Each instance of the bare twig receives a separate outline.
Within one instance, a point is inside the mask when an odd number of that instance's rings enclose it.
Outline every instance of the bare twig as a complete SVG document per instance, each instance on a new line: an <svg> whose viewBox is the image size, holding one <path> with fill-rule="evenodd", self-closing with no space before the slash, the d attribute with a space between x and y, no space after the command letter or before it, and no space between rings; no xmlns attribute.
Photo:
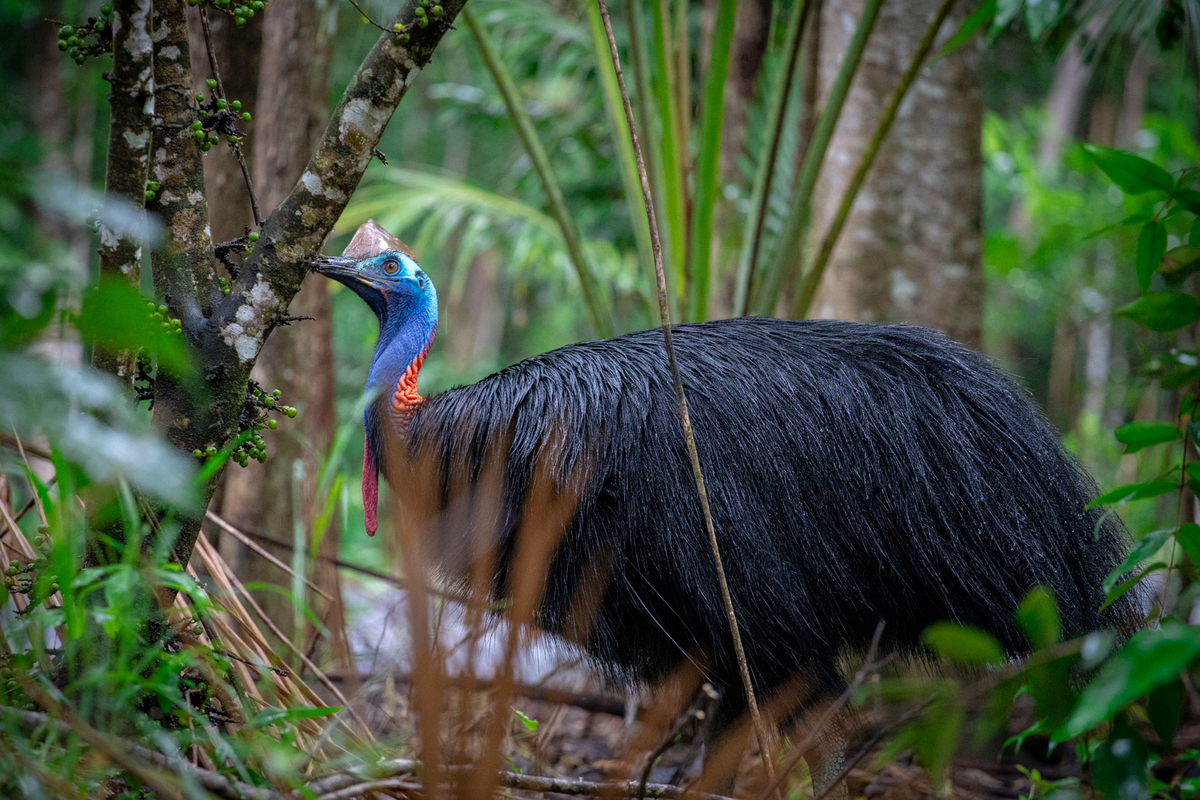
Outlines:
<svg viewBox="0 0 1200 800"><path fill-rule="evenodd" d="M217 97L228 101L220 74L213 44L209 19L206 6L201 4L199 11L211 73L216 82ZM249 172L245 160L240 141L230 142L238 162L245 181L256 226L261 226L262 219Z"/></svg>
<svg viewBox="0 0 1200 800"><path fill-rule="evenodd" d="M932 48L937 34L953 7L955 0L943 0L935 18L929 26L908 67L896 87L885 111L863 152L858 166L843 196L842 201L832 222L822 241L818 254L810 268L805 274L792 309L792 318L800 318L806 315L818 288L826 266L856 197L897 114L900 105L917 76L921 67Z"/></svg>
<svg viewBox="0 0 1200 800"><path fill-rule="evenodd" d="M269 562L289 575L293 574L293 569L284 563L243 533L210 510L206 510L206 517L220 528ZM305 576L304 581L307 586L326 600L332 602L333 598Z"/></svg>
<svg viewBox="0 0 1200 800"><path fill-rule="evenodd" d="M673 342L661 243L649 180L637 135L635 122L620 63L619 55L606 2L598 0L632 142L648 219L657 284L662 331L677 403L699 496L702 514L710 543L737 659L755 734L768 775L774 778L767 738L756 699L717 539L694 435Z"/></svg>

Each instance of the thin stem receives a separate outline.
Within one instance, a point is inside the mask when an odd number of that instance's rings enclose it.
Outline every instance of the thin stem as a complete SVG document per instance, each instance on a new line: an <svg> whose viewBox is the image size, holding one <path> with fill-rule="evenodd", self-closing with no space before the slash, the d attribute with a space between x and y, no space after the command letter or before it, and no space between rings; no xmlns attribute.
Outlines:
<svg viewBox="0 0 1200 800"><path fill-rule="evenodd" d="M808 145L790 202L789 213L768 269L763 278L764 286L751 288L756 311L769 315L774 311L782 279L789 266L799 260L799 245L807 226L812 197L824 158L853 79L865 51L867 42L877 20L884 0L866 0L862 16L841 63L839 71L814 129L812 141Z"/></svg>
<svg viewBox="0 0 1200 800"><path fill-rule="evenodd" d="M568 253L579 279L584 298L597 333L604 339L613 335L612 322L602 310L598 284L584 254L581 235L566 205L562 191L533 122L524 108L515 83L468 7L463 7L462 17L477 45L481 56L503 99L518 136L533 165L542 187L549 201L551 213L560 228Z"/></svg>
<svg viewBox="0 0 1200 800"><path fill-rule="evenodd" d="M217 84L217 97L228 101L220 74L213 44L209 19L206 6L201 5L199 11L211 73ZM262 220L259 208L241 146L241 141L230 143L238 162L247 188L256 227L261 227Z"/></svg>
<svg viewBox="0 0 1200 800"><path fill-rule="evenodd" d="M367 13L355 0L348 0L352 6L356 9L367 23L385 32L391 32L373 19Z"/></svg>
<svg viewBox="0 0 1200 800"><path fill-rule="evenodd" d="M734 316L746 315L750 287L754 280L756 267L762 243L762 237L786 115L786 111L794 81L806 21L815 0L798 0L792 7L789 16L787 34L788 49L771 97L767 123L767 136L760 156L752 194L751 214L746 226L751 232L744 242L739 264L735 290Z"/></svg>
<svg viewBox="0 0 1200 800"><path fill-rule="evenodd" d="M673 342L662 251L652 195L620 62L606 1L598 0L636 159L643 196L649 222L662 328L675 395L701 505L701 510L713 553L718 578L755 734L769 778L774 780L772 763L765 732L755 695L738 623L718 544L695 439Z"/></svg>
<svg viewBox="0 0 1200 800"><path fill-rule="evenodd" d="M792 319L806 316L838 238L845 224L854 201L896 117L900 105L917 76L923 63L932 49L938 32L954 6L955 0L943 0L935 18L927 30L910 63L895 89L887 107L864 151L856 171L843 196L841 204L823 239L818 255L804 276L791 313Z"/></svg>

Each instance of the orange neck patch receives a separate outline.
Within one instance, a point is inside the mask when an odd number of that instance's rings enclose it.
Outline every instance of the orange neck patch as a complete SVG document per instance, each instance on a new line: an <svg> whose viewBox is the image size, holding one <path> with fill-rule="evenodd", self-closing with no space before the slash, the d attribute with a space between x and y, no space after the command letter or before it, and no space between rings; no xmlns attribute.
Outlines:
<svg viewBox="0 0 1200 800"><path fill-rule="evenodd" d="M419 372L432 342L432 337L429 344L425 347L409 365L397 383L391 403L392 410L402 430L406 427L416 409L423 401L417 389Z"/></svg>

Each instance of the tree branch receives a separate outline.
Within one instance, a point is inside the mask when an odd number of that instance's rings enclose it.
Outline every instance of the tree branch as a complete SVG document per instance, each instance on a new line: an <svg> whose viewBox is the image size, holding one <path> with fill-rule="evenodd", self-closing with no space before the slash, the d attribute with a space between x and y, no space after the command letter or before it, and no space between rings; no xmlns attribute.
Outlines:
<svg viewBox="0 0 1200 800"><path fill-rule="evenodd" d="M136 209L136 219L121 219L121 212L104 214L101 222L100 273L102 278L123 278L136 287L139 283L142 249L136 230L144 227L144 210L149 170L152 113L154 97L152 85L153 47L151 39L151 0L115 0L113 16L113 66L111 82L111 115L105 189L107 205L112 206L124 199ZM131 383L135 374L135 353L131 351L114 352L98 344L93 354L93 365Z"/></svg>
<svg viewBox="0 0 1200 800"><path fill-rule="evenodd" d="M162 242L151 252L155 288L182 322L189 339L193 339L220 293L216 283L201 151L189 126L196 117L190 95L192 79L184 0L156 0L153 4L155 117L150 175L162 187L146 208L158 214L164 226Z"/></svg>

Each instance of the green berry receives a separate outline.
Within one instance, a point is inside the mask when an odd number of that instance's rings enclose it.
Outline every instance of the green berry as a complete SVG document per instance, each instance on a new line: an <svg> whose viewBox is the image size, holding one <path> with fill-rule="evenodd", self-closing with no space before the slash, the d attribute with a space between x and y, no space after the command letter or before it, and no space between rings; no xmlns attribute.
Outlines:
<svg viewBox="0 0 1200 800"><path fill-rule="evenodd" d="M247 239L251 242L257 242L259 239L259 234L256 232L250 232ZM278 390L275 391L278 392Z"/></svg>
<svg viewBox="0 0 1200 800"><path fill-rule="evenodd" d="M209 456L214 456L217 452L216 447L211 445L207 447L206 451Z"/></svg>
<svg viewBox="0 0 1200 800"><path fill-rule="evenodd" d="M199 93L195 95L196 101L200 103L204 102L205 97L203 93Z"/></svg>
<svg viewBox="0 0 1200 800"><path fill-rule="evenodd" d="M248 112L243 112L241 116L244 121L250 121L251 119L251 114Z"/></svg>
<svg viewBox="0 0 1200 800"><path fill-rule="evenodd" d="M241 106L241 102L235 99L230 105L233 111L240 111Z"/></svg>
<svg viewBox="0 0 1200 800"><path fill-rule="evenodd" d="M440 17L443 13L443 7L440 5L435 5L430 9L430 13L435 17Z"/></svg>
<svg viewBox="0 0 1200 800"><path fill-rule="evenodd" d="M219 109L224 109L227 104L225 99L219 98L216 102L216 107Z"/></svg>
<svg viewBox="0 0 1200 800"><path fill-rule="evenodd" d="M297 414L296 408L291 407L287 407L284 412L289 418L295 418Z"/></svg>
<svg viewBox="0 0 1200 800"><path fill-rule="evenodd" d="M206 79L206 85L211 89L215 89L217 86L217 82L214 78Z"/></svg>
<svg viewBox="0 0 1200 800"><path fill-rule="evenodd" d="M156 196L155 192L150 190L145 191L145 200L150 201L154 200Z"/></svg>
<svg viewBox="0 0 1200 800"><path fill-rule="evenodd" d="M256 11L263 11L265 8L265 3L261 0L254 0L251 3L251 7Z"/></svg>
<svg viewBox="0 0 1200 800"><path fill-rule="evenodd" d="M393 31L397 33L401 33L404 29L402 25L398 23L393 25Z"/></svg>
<svg viewBox="0 0 1200 800"><path fill-rule="evenodd" d="M59 29L58 34L58 39L65 39L72 35L74 31L73 27L69 25L64 25Z"/></svg>
<svg viewBox="0 0 1200 800"><path fill-rule="evenodd" d="M273 419L268 421L268 428L272 430L277 429L278 422Z"/></svg>
<svg viewBox="0 0 1200 800"><path fill-rule="evenodd" d="M113 6L106 4L101 6L100 10L102 14L106 16L111 15L113 11Z"/></svg>
<svg viewBox="0 0 1200 800"><path fill-rule="evenodd" d="M407 32L401 34L399 38L402 43L408 43L410 40L410 36Z"/></svg>
<svg viewBox="0 0 1200 800"><path fill-rule="evenodd" d="M244 17L235 17L235 23L238 28L244 27L246 21Z"/></svg>
<svg viewBox="0 0 1200 800"><path fill-rule="evenodd" d="M418 28L419 27L423 29L427 27L429 21L427 17L422 16L417 19Z"/></svg>
<svg viewBox="0 0 1200 800"><path fill-rule="evenodd" d="M68 46L66 42L62 40L58 40L57 47L59 51L64 52L68 51Z"/></svg>
<svg viewBox="0 0 1200 800"><path fill-rule="evenodd" d="M278 398L282 396L281 390L275 389L272 393L272 397ZM257 234L250 234L252 241L257 239Z"/></svg>

